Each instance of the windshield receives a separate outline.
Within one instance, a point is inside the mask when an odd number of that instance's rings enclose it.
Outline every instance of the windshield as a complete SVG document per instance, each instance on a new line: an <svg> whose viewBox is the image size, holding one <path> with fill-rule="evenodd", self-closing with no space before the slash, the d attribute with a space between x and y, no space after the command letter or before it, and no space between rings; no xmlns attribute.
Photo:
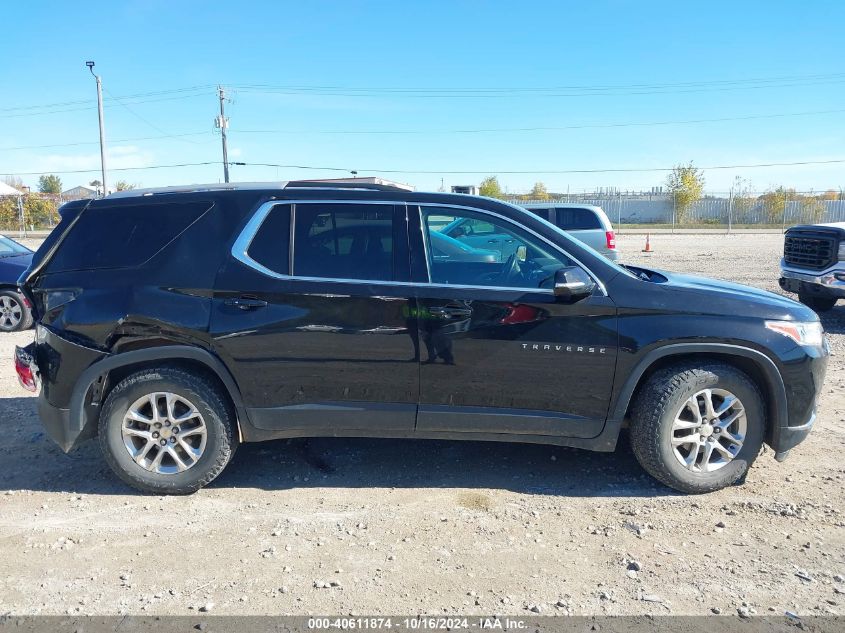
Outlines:
<svg viewBox="0 0 845 633"><path fill-rule="evenodd" d="M32 251L24 246L5 236L0 236L0 257L6 257L33 253Z"/></svg>

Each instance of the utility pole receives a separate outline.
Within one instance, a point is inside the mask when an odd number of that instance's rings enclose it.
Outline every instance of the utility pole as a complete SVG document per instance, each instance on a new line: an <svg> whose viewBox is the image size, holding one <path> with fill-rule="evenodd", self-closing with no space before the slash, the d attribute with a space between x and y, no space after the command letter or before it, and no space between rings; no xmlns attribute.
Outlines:
<svg viewBox="0 0 845 633"><path fill-rule="evenodd" d="M227 147L227 134L228 120L225 116L224 110L225 90L223 86L218 86L220 114L215 120L215 124L221 131L223 159L224 175L224 182L230 183L229 172L229 167Z"/></svg>
<svg viewBox="0 0 845 633"><path fill-rule="evenodd" d="M86 65L91 73L96 78L98 110L100 146L101 160L102 184L103 196L108 195L107 178L106 149L105 144L104 120L101 77L95 74L93 69L95 65L95 61L87 61Z"/></svg>

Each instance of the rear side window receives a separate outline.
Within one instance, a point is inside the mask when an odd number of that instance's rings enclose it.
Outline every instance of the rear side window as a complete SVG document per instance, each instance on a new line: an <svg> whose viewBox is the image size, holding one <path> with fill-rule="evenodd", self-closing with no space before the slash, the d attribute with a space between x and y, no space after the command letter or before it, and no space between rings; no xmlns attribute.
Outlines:
<svg viewBox="0 0 845 633"><path fill-rule="evenodd" d="M299 276L346 279L382 280L389 281L394 279L393 259L395 229L393 205L347 204L297 204L294 213L295 221L293 274Z"/></svg>
<svg viewBox="0 0 845 633"><path fill-rule="evenodd" d="M604 229L598 216L591 209L571 208L556 208L557 216L556 225L565 230L577 230Z"/></svg>
<svg viewBox="0 0 845 633"><path fill-rule="evenodd" d="M248 247L247 255L252 259L270 270L280 274L289 274L290 216L290 205L277 205L272 208Z"/></svg>
<svg viewBox="0 0 845 633"><path fill-rule="evenodd" d="M85 210L65 238L49 264L49 271L131 267L143 264L155 255L213 206L212 202L193 202L187 203L110 204L92 205Z"/></svg>

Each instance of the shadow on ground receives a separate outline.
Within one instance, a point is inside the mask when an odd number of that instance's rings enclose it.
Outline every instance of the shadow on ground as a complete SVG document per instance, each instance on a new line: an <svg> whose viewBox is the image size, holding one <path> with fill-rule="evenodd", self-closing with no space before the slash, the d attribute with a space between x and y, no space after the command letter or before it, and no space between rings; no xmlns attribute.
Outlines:
<svg viewBox="0 0 845 633"><path fill-rule="evenodd" d="M830 311L819 313L819 316L825 331L828 334L845 334L845 303L840 303Z"/></svg>
<svg viewBox="0 0 845 633"><path fill-rule="evenodd" d="M623 439L615 453L598 453L550 446L512 443L342 438L314 438L277 441L242 445L225 471L210 487L218 489L256 488L271 491L310 487L363 488L482 488L503 489L521 493L572 496L650 497L676 494L644 474ZM97 494L129 494L134 492L118 480L102 459L96 442L89 442L67 456L48 439L38 421L34 398L0 398L0 418L7 429L6 440L0 448L0 489Z"/></svg>

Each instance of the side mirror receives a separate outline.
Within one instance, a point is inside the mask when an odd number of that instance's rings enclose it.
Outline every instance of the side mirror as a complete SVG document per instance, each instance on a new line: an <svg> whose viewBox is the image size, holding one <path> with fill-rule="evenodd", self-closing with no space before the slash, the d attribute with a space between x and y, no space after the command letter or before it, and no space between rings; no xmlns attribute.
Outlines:
<svg viewBox="0 0 845 633"><path fill-rule="evenodd" d="M555 274L554 295L562 299L571 300L579 300L592 294L596 284L588 274L582 269L576 266L571 266L557 270Z"/></svg>

